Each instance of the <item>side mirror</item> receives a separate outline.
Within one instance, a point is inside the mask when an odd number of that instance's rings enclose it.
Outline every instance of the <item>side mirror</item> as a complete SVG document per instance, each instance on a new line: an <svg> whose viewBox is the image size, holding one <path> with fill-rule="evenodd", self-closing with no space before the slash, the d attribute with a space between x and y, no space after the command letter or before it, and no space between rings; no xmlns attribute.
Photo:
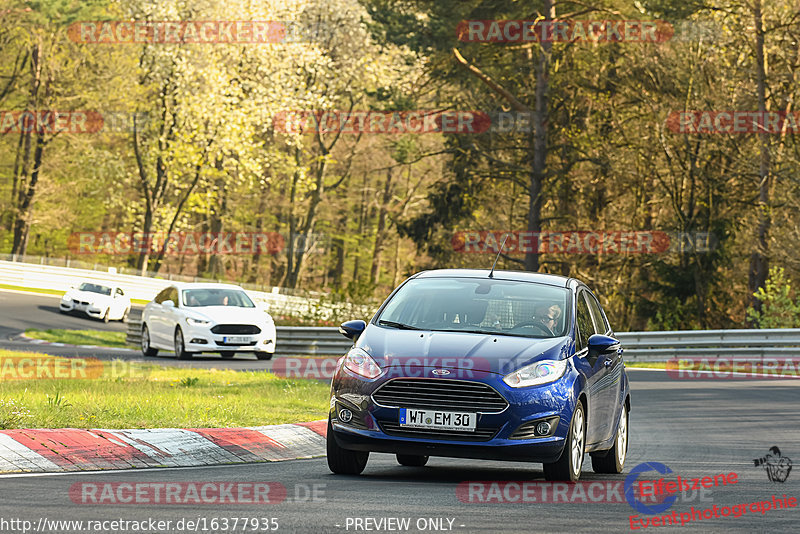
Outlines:
<svg viewBox="0 0 800 534"><path fill-rule="evenodd" d="M355 341L358 337L362 334L366 327L366 322L362 320L352 320L341 324L339 328L339 332L346 337Z"/></svg>
<svg viewBox="0 0 800 534"><path fill-rule="evenodd" d="M171 308L175 306L175 304L174 302L170 300L167 300L162 303L162 304L164 307Z"/></svg>
<svg viewBox="0 0 800 534"><path fill-rule="evenodd" d="M594 334L588 338L588 358L592 361L602 354L607 354L615 352L619 349L620 344L618 340L612 337L599 334Z"/></svg>

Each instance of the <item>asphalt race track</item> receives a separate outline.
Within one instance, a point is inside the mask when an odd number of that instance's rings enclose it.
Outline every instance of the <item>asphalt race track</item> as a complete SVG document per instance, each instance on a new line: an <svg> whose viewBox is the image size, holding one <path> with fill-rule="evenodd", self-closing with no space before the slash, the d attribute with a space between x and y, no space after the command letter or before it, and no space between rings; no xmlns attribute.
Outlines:
<svg viewBox="0 0 800 534"><path fill-rule="evenodd" d="M779 447L784 457L800 462L800 380L708 379L676 380L663 371L631 369L632 399L630 448L624 475L594 475L587 455L581 482L608 482L619 491L633 468L645 462L660 462L673 471L665 477L699 478L734 472L738 477L733 485L683 493L670 508L654 516L638 512L625 500L624 489L616 502L591 502L591 497L566 492L557 502L496 502L523 500L522 484L544 482L540 464L509 463L433 458L425 468L401 467L391 455L373 454L362 477L330 475L324 458L232 466L54 475L9 475L0 477L0 532L22 532L25 524L9 520L28 520L42 532L80 532L74 527L46 523L55 520L172 520L163 532L275 532L329 532L632 532L630 515L641 519L688 512L765 501L772 503L772 496L800 499L800 470L791 471L785 482L769 481L765 468L754 466L754 459L765 456L773 446ZM139 352L33 345L11 339L28 328L60 328L124 330L126 325L58 314L57 298L0 291L0 348L45 352L58 355L128 359L166 364L268 370L272 364L240 357L223 361L216 355L203 356L188 362L177 362L170 353L163 358L143 358ZM205 503L195 498L181 504L136 502L87 505L70 499L70 489L81 483L184 483L279 483L287 494L266 505ZM648 532L795 532L800 506L783 510L748 511L744 515L697 520L682 526L652 526L638 529ZM258 529L242 529L243 518L275 519L258 525ZM644 481L662 477L652 470L639 475ZM464 488L478 482L472 502ZM102 532L127 531L109 524ZM234 530L234 517L241 521ZM490 496L494 502L480 502Z"/></svg>
<svg viewBox="0 0 800 534"><path fill-rule="evenodd" d="M661 370L630 370L633 393L629 454L624 475L597 475L592 473L587 456L581 481L622 482L634 467L643 462L662 462L674 472L666 478L711 476L736 472L736 484L686 493L668 510L655 516L639 515L627 502L602 503L580 502L542 503L538 502L482 503L457 498L458 485L467 482L542 482L541 465L433 458L424 468L399 467L392 456L373 454L362 477L335 476L329 473L324 458L237 466L37 476L5 476L0 484L0 519L26 519L37 525L40 519L83 520L120 519L140 521L149 518L174 521L170 531L179 532L174 525L178 520L205 521L228 518L230 529L215 532L231 532L233 518L275 518L280 532L431 532L431 524L456 532L631 532L629 516L655 517L698 509L720 508L759 501L771 501L773 495L800 498L800 472L791 472L786 482L770 482L764 468L754 466L754 459L766 455L770 447L778 446L786 458L800 459L800 380L674 380ZM188 482L276 482L285 486L287 497L278 503L254 505L206 504L192 500L187 504L75 504L68 494L74 483L106 483L110 482L137 483ZM680 526L652 526L643 530L651 532L795 532L800 508L770 510L762 514L755 508L740 517L711 518ZM398 528L396 523L355 522L368 518L379 521L391 518L410 518L409 528ZM640 475L642 479L658 479L653 471ZM510 498L520 499L520 493L509 493ZM441 518L441 523L428 523L430 519Z"/></svg>
<svg viewBox="0 0 800 534"><path fill-rule="evenodd" d="M36 345L14 338L28 329L58 329L126 331L128 325L117 321L107 323L84 316L60 313L57 306L61 297L0 290L0 348L4 349L44 353L56 356L94 358L106 360L117 359L132 361L145 361L162 365L186 367L205 368L211 367L244 370L267 370L271 368L271 361L259 361L253 356L241 354L230 360L224 360L217 354L196 355L192 360L180 361L175 359L173 353L162 351L158 357L144 357L140 351L122 350L107 348L60 347L49 345Z"/></svg>

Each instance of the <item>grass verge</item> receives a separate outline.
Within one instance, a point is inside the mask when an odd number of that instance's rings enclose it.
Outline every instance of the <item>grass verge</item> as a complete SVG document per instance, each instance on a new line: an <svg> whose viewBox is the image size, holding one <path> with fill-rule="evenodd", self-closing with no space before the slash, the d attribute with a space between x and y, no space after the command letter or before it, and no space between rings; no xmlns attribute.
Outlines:
<svg viewBox="0 0 800 534"><path fill-rule="evenodd" d="M30 329L24 333L29 337L50 342L71 344L76 345L92 345L115 348L129 348L125 341L126 337L126 332L103 331L93 330L75 330L53 329L44 330Z"/></svg>
<svg viewBox="0 0 800 534"><path fill-rule="evenodd" d="M266 425L317 420L327 416L329 385L317 381L284 379L265 371L246 372L210 369L184 369L126 362L119 360L112 362L87 359L67 359L32 353L0 350L0 429L15 428L204 428Z"/></svg>

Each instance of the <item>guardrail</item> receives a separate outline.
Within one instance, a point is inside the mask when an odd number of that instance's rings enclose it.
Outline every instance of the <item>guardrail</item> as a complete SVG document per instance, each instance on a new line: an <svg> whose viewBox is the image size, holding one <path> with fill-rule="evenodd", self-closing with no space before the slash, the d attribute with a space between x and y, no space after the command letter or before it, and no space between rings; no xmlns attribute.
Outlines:
<svg viewBox="0 0 800 534"><path fill-rule="evenodd" d="M616 334L624 349L624 358L629 361L662 361L674 358L683 358L741 356L751 357L800 355L800 329L743 329L739 330L628 332ZM336 327L282 327L277 327L276 356L342 356L353 343L342 336ZM141 310L132 310L128 322L127 343L140 344Z"/></svg>

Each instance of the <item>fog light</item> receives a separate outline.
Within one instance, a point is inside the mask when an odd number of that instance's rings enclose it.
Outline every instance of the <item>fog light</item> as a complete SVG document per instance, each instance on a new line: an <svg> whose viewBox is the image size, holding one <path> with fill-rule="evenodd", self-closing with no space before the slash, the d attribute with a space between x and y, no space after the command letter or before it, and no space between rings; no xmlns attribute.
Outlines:
<svg viewBox="0 0 800 534"><path fill-rule="evenodd" d="M551 427L550 423L545 421L538 424L537 423L536 429L536 433L541 436L546 435L550 432L551 428Z"/></svg>
<svg viewBox="0 0 800 534"><path fill-rule="evenodd" d="M343 408L339 410L339 418L341 422L346 423L350 422L352 420L353 414L349 409Z"/></svg>

